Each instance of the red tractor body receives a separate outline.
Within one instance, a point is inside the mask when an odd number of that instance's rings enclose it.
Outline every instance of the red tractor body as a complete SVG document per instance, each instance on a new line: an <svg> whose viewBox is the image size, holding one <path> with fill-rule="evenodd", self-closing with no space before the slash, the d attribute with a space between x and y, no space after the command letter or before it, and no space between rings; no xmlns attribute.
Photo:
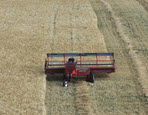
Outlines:
<svg viewBox="0 0 148 115"><path fill-rule="evenodd" d="M66 81L66 85L71 78L76 77L82 75L86 75L88 80L90 80L93 84L94 80L94 73L110 73L115 72L115 66L114 53L60 53L54 54L56 53L49 53L51 54L47 54L47 59L45 61L45 74L51 74L60 73L64 74L64 81L63 86ZM82 56L91 56L91 57L95 56L97 58L94 60L82 60ZM104 57L108 56L112 58L113 59L107 60L98 60L99 55L100 56L104 56ZM53 61L53 57L64 57L64 61ZM79 55L80 59L81 60L74 61L76 60L72 57L78 57ZM71 57L67 59L69 60L67 61L65 61L66 56L67 57ZM50 62L49 57L51 57L52 58Z"/></svg>

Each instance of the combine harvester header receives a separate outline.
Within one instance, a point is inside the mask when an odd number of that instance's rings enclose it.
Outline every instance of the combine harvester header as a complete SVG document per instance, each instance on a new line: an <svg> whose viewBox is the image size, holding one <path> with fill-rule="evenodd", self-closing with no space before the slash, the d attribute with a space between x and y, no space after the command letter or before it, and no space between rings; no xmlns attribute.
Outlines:
<svg viewBox="0 0 148 115"><path fill-rule="evenodd" d="M86 75L87 77L87 81L94 83L94 73L110 73L115 72L115 66L114 53L49 53L48 52L47 57L45 60L45 74L51 74L60 73L64 74L64 77L63 86L68 86L68 82L74 77L76 77L82 75ZM95 57L95 59L93 60L85 60L81 58L85 57L90 58ZM102 58L100 57L104 57L106 60L98 60L98 58ZM60 62L59 60L54 60L54 58L60 58ZM63 57L63 61L61 61L61 57ZM77 60L74 59L77 58L79 57L79 59ZM68 58L67 62L66 59L66 58ZM108 58L110 60L107 60Z"/></svg>

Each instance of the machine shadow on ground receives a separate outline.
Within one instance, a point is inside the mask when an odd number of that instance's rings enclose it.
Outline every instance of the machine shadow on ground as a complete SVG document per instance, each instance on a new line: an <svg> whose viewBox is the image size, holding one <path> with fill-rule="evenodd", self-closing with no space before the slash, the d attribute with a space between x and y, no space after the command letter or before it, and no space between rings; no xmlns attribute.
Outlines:
<svg viewBox="0 0 148 115"><path fill-rule="evenodd" d="M63 81L63 75L61 74L54 74L52 75L48 74L47 76L46 74L46 79L48 82L53 81L61 81L59 82ZM98 73L96 74L95 75L95 80L98 81L102 78L107 78L110 76L108 74L104 73ZM71 82L82 81L86 81L86 77L88 76L78 76L74 78L72 78Z"/></svg>

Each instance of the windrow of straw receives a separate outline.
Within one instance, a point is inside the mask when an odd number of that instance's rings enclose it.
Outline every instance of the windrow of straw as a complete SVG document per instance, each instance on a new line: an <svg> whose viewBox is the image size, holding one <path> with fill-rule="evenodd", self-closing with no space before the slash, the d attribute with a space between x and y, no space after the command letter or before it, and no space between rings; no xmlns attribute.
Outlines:
<svg viewBox="0 0 148 115"><path fill-rule="evenodd" d="M117 17L111 6L107 1L101 0L101 1L106 7L110 13L112 17L115 22L116 28L117 31L122 40L126 43L126 46L129 51L129 55L130 55L135 64L136 69L138 73L139 79L143 88L143 91L146 96L148 96L148 86L147 81L148 83L148 76L147 78L148 74L146 68L144 65L144 64L139 57L139 55L137 53L138 51L134 49L134 46L131 40L125 33L124 27L119 17Z"/></svg>
<svg viewBox="0 0 148 115"><path fill-rule="evenodd" d="M77 81L75 84L75 91L76 89L75 94L75 104L77 111L76 113L80 115L83 114L93 115L94 114L90 105L89 98L89 94L88 90L89 92L87 84L85 81Z"/></svg>

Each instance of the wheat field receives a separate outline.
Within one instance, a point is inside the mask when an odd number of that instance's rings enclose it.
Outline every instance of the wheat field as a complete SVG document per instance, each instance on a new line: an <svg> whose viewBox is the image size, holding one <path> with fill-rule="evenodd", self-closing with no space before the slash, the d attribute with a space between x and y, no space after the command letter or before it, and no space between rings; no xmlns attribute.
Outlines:
<svg viewBox="0 0 148 115"><path fill-rule="evenodd" d="M46 51L45 45L47 38L48 32L48 26L43 26L48 24L48 15L43 14L42 12L46 12L47 8L46 2L42 3L43 2L31 1L15 0L11 1L7 0L5 1L0 1L0 40L0 115L18 115L22 114L26 115L27 114L29 115L46 114L45 105L44 103L45 99L46 85L46 81L45 76L43 72L43 67Z"/></svg>
<svg viewBox="0 0 148 115"><path fill-rule="evenodd" d="M147 0L97 0L27 0L7 0L3 1L1 0L0 3L0 78L0 115L127 115L148 115L147 92L147 75L146 71L148 70L147 59L147 21L148 17L147 10ZM78 80L74 79L69 83L69 87L62 87L63 75L50 75L46 76L44 73L44 60L46 56L46 53L73 53L77 52L83 53L104 52L115 52L116 68L116 72L111 74L95 74L95 84L85 82L86 76L82 76ZM138 56L139 61L133 59L133 55ZM139 69L140 64L142 68Z"/></svg>

